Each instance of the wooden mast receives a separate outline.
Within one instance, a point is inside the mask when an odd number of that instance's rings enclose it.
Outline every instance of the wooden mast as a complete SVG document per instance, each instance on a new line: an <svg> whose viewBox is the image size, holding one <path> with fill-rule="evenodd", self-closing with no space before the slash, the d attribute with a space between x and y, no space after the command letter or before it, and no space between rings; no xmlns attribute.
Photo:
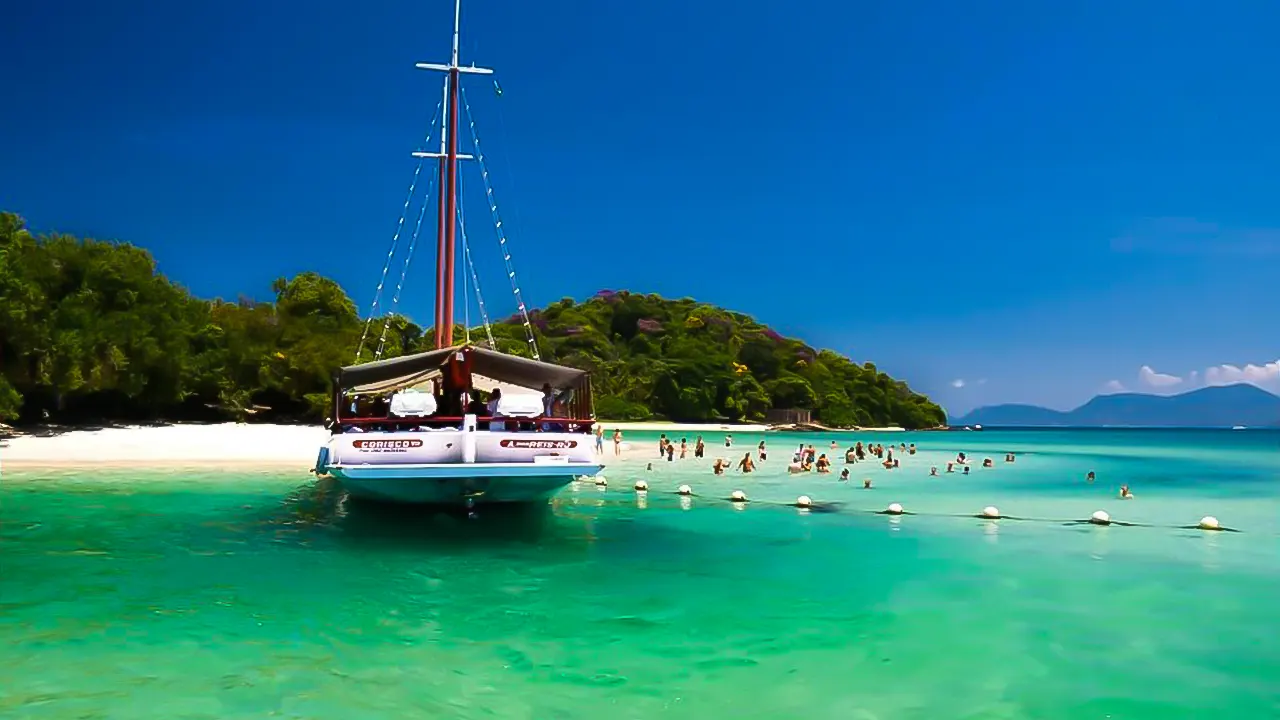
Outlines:
<svg viewBox="0 0 1280 720"><path fill-rule="evenodd" d="M440 126L440 151L438 161L438 206L437 229L436 274L436 293L434 313L434 331L435 347L439 349L445 346L442 333L444 304L443 299L447 276L445 271L446 237L446 194L445 190L447 174L446 149L446 133L449 102L449 86L446 82L443 92Z"/></svg>
<svg viewBox="0 0 1280 720"><path fill-rule="evenodd" d="M493 69L459 65L460 6L462 0L455 0L455 11L451 59L448 64L416 63L415 68L440 71L447 73L444 91L440 152L421 151L412 153L417 158L439 158L439 181L440 189L437 224L437 285L435 308L435 347L442 348L451 346L454 316L454 293L457 216L457 161L470 159L474 156L457 152L459 89L460 75L465 73L489 75L493 73Z"/></svg>
<svg viewBox="0 0 1280 720"><path fill-rule="evenodd" d="M458 67L459 55L460 11L461 0L455 0L455 16L450 67L448 74L448 84L449 100L447 109L448 121L447 144L447 185L447 213L445 218L444 299L443 322L443 347L452 345L454 313L454 294L457 205L457 150L459 75Z"/></svg>

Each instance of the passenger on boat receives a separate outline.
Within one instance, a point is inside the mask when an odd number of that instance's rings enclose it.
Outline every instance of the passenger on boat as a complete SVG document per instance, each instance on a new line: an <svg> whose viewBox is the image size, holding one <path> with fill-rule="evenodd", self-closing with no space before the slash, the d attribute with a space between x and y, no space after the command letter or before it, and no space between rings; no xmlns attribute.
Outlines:
<svg viewBox="0 0 1280 720"><path fill-rule="evenodd" d="M542 388L543 398L543 413L545 417L554 417L555 392L549 382L544 384Z"/></svg>

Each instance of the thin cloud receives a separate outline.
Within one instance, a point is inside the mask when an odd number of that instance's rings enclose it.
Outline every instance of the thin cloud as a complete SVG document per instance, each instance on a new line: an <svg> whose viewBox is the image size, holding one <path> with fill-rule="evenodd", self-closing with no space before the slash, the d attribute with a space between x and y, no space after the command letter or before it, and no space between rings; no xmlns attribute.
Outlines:
<svg viewBox="0 0 1280 720"><path fill-rule="evenodd" d="M1178 392L1199 387L1228 385L1243 383L1250 384L1274 391L1280 391L1280 359L1259 364L1247 363L1243 365L1227 364L1216 365L1200 371L1190 371L1185 377L1159 372L1148 365L1141 366L1137 374L1139 385L1160 392ZM1109 392L1122 390L1124 385L1115 379L1103 386Z"/></svg>
<svg viewBox="0 0 1280 720"><path fill-rule="evenodd" d="M953 388L964 388L966 385L966 381L963 379L955 379L950 383Z"/></svg>
<svg viewBox="0 0 1280 720"><path fill-rule="evenodd" d="M1126 391L1124 385L1118 380L1113 379L1107 382L1104 386L1104 391L1110 393L1118 393Z"/></svg>
<svg viewBox="0 0 1280 720"><path fill-rule="evenodd" d="M1139 370L1138 375L1140 383L1149 387L1158 388L1165 388L1177 385L1183 382L1182 378L1177 376L1158 372L1148 365L1144 365Z"/></svg>
<svg viewBox="0 0 1280 720"><path fill-rule="evenodd" d="M1204 374L1205 384L1212 386L1245 383L1266 387L1280 386L1280 360L1259 365L1247 364L1242 367L1230 364L1225 364L1207 368Z"/></svg>
<svg viewBox="0 0 1280 720"><path fill-rule="evenodd" d="M1158 217L1143 219L1109 242L1112 252L1193 256L1267 256L1280 255L1280 228L1252 227L1229 227L1188 217Z"/></svg>

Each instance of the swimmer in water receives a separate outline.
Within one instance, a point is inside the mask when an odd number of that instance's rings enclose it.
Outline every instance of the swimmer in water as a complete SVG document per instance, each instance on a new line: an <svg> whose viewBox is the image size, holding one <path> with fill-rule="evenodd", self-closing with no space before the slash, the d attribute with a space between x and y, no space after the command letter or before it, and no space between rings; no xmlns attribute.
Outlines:
<svg viewBox="0 0 1280 720"><path fill-rule="evenodd" d="M766 446L765 441L762 440L758 445L758 456L760 461L766 461L767 455L766 450Z"/></svg>
<svg viewBox="0 0 1280 720"><path fill-rule="evenodd" d="M687 440L683 437L680 442L680 451L679 455L680 459L685 459L687 451Z"/></svg>
<svg viewBox="0 0 1280 720"><path fill-rule="evenodd" d="M1132 499L1134 496L1127 485L1122 485L1120 489L1120 499Z"/></svg>
<svg viewBox="0 0 1280 720"><path fill-rule="evenodd" d="M954 463L952 462L948 462L946 470L947 473L953 473L954 471Z"/></svg>
<svg viewBox="0 0 1280 720"><path fill-rule="evenodd" d="M713 473L716 475L723 475L728 465L726 461L722 458L716 458L713 465Z"/></svg>
<svg viewBox="0 0 1280 720"><path fill-rule="evenodd" d="M864 489L872 489L872 482L871 478L865 478L863 484Z"/></svg>
<svg viewBox="0 0 1280 720"><path fill-rule="evenodd" d="M917 446L913 443L909 445L908 451L908 455L912 455L916 454L917 450Z"/></svg>
<svg viewBox="0 0 1280 720"><path fill-rule="evenodd" d="M825 454L821 454L817 459L816 464L817 473L830 473L830 463Z"/></svg>
<svg viewBox="0 0 1280 720"><path fill-rule="evenodd" d="M738 468L744 473L751 473L755 468L754 464L751 458L751 452L745 453L743 459L738 464Z"/></svg>
<svg viewBox="0 0 1280 720"><path fill-rule="evenodd" d="M694 458L703 458L705 453L705 445L701 435L698 435L695 442L694 453Z"/></svg>
<svg viewBox="0 0 1280 720"><path fill-rule="evenodd" d="M967 475L968 475L970 471L970 467L967 465L965 465L962 474Z"/></svg>
<svg viewBox="0 0 1280 720"><path fill-rule="evenodd" d="M1094 471L1088 471L1086 478L1086 483L1093 483L1096 478Z"/></svg>
<svg viewBox="0 0 1280 720"><path fill-rule="evenodd" d="M1010 463L1015 462L1015 455L1012 453L1007 453L1005 458L1005 462Z"/></svg>
<svg viewBox="0 0 1280 720"><path fill-rule="evenodd" d="M725 438L725 447L731 447L732 445L732 436L730 435L726 435Z"/></svg>
<svg viewBox="0 0 1280 720"><path fill-rule="evenodd" d="M930 470L930 476L937 476L938 474L938 469L936 466L932 466Z"/></svg>
<svg viewBox="0 0 1280 720"><path fill-rule="evenodd" d="M994 463L991 458L985 458L983 461L983 468L994 468Z"/></svg>
<svg viewBox="0 0 1280 720"><path fill-rule="evenodd" d="M840 476L839 481L848 481L849 479L850 473L848 468L844 468Z"/></svg>

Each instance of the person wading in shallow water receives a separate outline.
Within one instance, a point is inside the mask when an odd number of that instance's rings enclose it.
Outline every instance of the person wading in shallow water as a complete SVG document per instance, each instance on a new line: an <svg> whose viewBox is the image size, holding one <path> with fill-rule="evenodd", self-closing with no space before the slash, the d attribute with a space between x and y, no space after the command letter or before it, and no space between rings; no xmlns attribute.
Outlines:
<svg viewBox="0 0 1280 720"><path fill-rule="evenodd" d="M694 458L703 458L705 454L705 445L702 436L698 435L695 442L694 453Z"/></svg>
<svg viewBox="0 0 1280 720"><path fill-rule="evenodd" d="M743 459L738 464L738 468L744 473L751 473L755 468L751 456L751 452L745 453Z"/></svg>

